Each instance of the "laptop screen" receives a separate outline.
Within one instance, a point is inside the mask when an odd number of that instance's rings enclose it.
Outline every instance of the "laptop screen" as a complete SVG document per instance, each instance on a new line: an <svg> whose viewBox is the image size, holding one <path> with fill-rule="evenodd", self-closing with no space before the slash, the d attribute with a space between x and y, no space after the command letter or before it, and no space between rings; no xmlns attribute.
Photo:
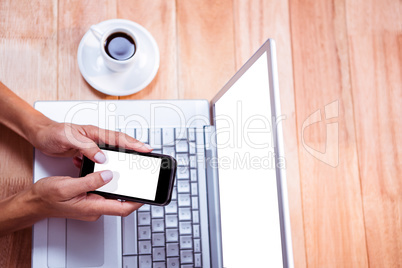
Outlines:
<svg viewBox="0 0 402 268"><path fill-rule="evenodd" d="M280 220L280 214L278 206L277 174L276 167L284 167L284 159L275 159L274 133L276 120L272 116L272 97L270 92L268 51L264 51L261 55L255 55L236 75L224 88L225 93L218 98L215 102L214 110L219 168L219 191L220 199L223 263L224 267L283 267Z"/></svg>

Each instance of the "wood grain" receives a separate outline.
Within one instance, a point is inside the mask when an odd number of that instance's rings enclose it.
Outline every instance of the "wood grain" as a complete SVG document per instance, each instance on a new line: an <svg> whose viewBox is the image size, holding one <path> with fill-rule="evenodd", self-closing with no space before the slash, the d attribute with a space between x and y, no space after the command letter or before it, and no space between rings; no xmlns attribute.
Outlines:
<svg viewBox="0 0 402 268"><path fill-rule="evenodd" d="M108 19L112 19L116 17L116 1L112 0L92 1L69 0L65 1L59 1L58 26L58 100L69 100L74 99L78 100L97 99L117 99L117 97L106 95L95 90L86 82L79 71L77 59L77 52L79 44L82 38L92 25Z"/></svg>
<svg viewBox="0 0 402 268"><path fill-rule="evenodd" d="M353 118L353 107L350 84L345 1L312 1L308 2L296 0L290 0L292 44L297 122L299 134L299 148L300 170L302 186L303 211L306 245L307 265L315 267L335 267L352 266L363 267L368 265L360 184L358 169L355 134ZM308 131L303 132L304 123L309 123L309 116L318 110L321 114L321 119ZM310 147L316 150L323 150L324 155L313 156L307 151ZM333 134L336 138L326 145L327 139ZM331 130L330 125L339 129Z"/></svg>
<svg viewBox="0 0 402 268"><path fill-rule="evenodd" d="M57 0L32 0L34 1L25 0L21 1L5 0L0 1L0 25L2 26L0 29L0 38L11 39L47 39L56 37L57 32L55 31L57 27Z"/></svg>
<svg viewBox="0 0 402 268"><path fill-rule="evenodd" d="M362 191L369 266L374 267L402 267L402 182L401 178L402 166L402 122L401 118L402 110L401 102L402 98L402 21L401 16L402 2L398 1L347 1L348 7L348 33L352 88L353 95L358 154L358 159Z"/></svg>
<svg viewBox="0 0 402 268"><path fill-rule="evenodd" d="M178 30L177 35L179 45L178 50L179 93L179 97L183 99L193 98L210 100L223 86L233 75L235 71L233 21L233 9L231 0L223 0L215 1L211 0L203 1L198 1L177 0L177 26Z"/></svg>
<svg viewBox="0 0 402 268"><path fill-rule="evenodd" d="M31 267L31 246L32 228L26 228L26 229L6 235L0 239L1 243L0 250L0 266L7 268L27 268Z"/></svg>
<svg viewBox="0 0 402 268"><path fill-rule="evenodd" d="M277 41L277 50L282 111L287 117L283 124L287 162L287 172L295 266L300 267L402 267L402 217L401 144L402 56L402 2L390 0L290 0L286 1L204 0L157 0L153 1L127 0L80 1L76 0L45 0L21 1L1 0L0 5L0 80L32 105L37 100L101 99L116 98L104 95L91 88L80 75L76 58L79 41L91 25L107 19L122 18L136 21L148 29L157 41L161 54L161 65L155 80L141 92L121 99L211 98L235 72L269 36ZM15 193L32 183L32 146L3 126L0 126L0 199ZM29 228L0 238L0 267L30 267L31 229ZM317 123L305 126L313 121L311 114L322 116ZM334 136L338 138L326 143L327 139Z"/></svg>
<svg viewBox="0 0 402 268"><path fill-rule="evenodd" d="M0 1L0 80L30 104L39 99L57 99L57 1ZM14 194L32 183L32 160L33 150L30 144L4 126L0 126L0 180L1 198ZM29 267L31 256L31 228L26 229L0 238L0 267Z"/></svg>
<svg viewBox="0 0 402 268"><path fill-rule="evenodd" d="M117 12L119 18L132 20L144 26L152 35L155 39L159 47L160 57L160 64L158 72L153 81L144 89L138 93L125 97L120 97L120 99L178 99L177 62L177 49L176 26L176 4L174 0L143 1L139 0L134 1L128 0L119 0L117 3Z"/></svg>
<svg viewBox="0 0 402 268"><path fill-rule="evenodd" d="M0 16L2 23L0 29L0 56L1 60L0 73L0 80L17 94L22 96L25 100L31 104L40 97L51 96L57 96L57 87L55 83L57 75L56 71L57 61L55 61L57 53L56 49L57 39L57 1L2 1L0 4ZM38 22L33 26L32 21Z"/></svg>
<svg viewBox="0 0 402 268"><path fill-rule="evenodd" d="M306 267L302 203L300 187L299 160L297 146L297 138L293 78L291 41L289 19L289 12L288 1L256 1L234 0L234 7L235 42L236 62L236 69L239 69L264 42L269 38L273 38L277 46L277 51L279 84L281 99L281 107L282 115L287 118L283 121L283 131L285 147L286 167L286 173L288 185L289 207L290 212L293 249L295 267Z"/></svg>

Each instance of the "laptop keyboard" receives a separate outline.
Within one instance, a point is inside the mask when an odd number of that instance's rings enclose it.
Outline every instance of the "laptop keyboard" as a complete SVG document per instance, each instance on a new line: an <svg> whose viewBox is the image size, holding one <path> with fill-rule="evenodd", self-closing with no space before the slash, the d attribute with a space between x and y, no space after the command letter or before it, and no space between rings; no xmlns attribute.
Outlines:
<svg viewBox="0 0 402 268"><path fill-rule="evenodd" d="M122 219L123 268L173 268L202 267L199 203L196 150L197 142L195 128L183 129L165 128L159 129L127 129L123 131L141 141L149 144L154 148L153 152L167 154L176 158L178 164L175 183L171 203L165 207L159 206L144 205L137 211Z"/></svg>

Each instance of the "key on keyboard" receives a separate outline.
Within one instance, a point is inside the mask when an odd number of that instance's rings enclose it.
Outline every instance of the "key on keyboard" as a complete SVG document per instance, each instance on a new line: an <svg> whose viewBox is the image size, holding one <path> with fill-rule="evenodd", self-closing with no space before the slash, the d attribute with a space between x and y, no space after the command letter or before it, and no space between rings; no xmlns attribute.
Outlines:
<svg viewBox="0 0 402 268"><path fill-rule="evenodd" d="M140 129L122 130L129 134L133 133L137 139L152 146L155 152L171 155L177 159L178 165L175 184L171 203L165 207L145 205L122 220L123 240L123 268L142 267L202 267L201 244L200 235L198 195L197 164L197 141L195 128L186 129L156 128L154 129Z"/></svg>

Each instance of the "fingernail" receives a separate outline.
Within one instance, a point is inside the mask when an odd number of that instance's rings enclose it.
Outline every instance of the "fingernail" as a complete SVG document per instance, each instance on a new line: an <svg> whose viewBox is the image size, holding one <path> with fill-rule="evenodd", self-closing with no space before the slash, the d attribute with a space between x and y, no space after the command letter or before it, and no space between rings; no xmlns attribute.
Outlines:
<svg viewBox="0 0 402 268"><path fill-rule="evenodd" d="M99 152L95 154L94 158L96 161L97 162L101 164L105 163L106 162L106 158L104 154L101 152Z"/></svg>
<svg viewBox="0 0 402 268"><path fill-rule="evenodd" d="M109 170L105 170L107 171L100 172L102 173L100 174L102 178L105 183L110 181L111 179L112 181L113 176L113 172Z"/></svg>
<svg viewBox="0 0 402 268"><path fill-rule="evenodd" d="M145 148L147 148L149 150L153 150L153 148L148 144L144 144Z"/></svg>

